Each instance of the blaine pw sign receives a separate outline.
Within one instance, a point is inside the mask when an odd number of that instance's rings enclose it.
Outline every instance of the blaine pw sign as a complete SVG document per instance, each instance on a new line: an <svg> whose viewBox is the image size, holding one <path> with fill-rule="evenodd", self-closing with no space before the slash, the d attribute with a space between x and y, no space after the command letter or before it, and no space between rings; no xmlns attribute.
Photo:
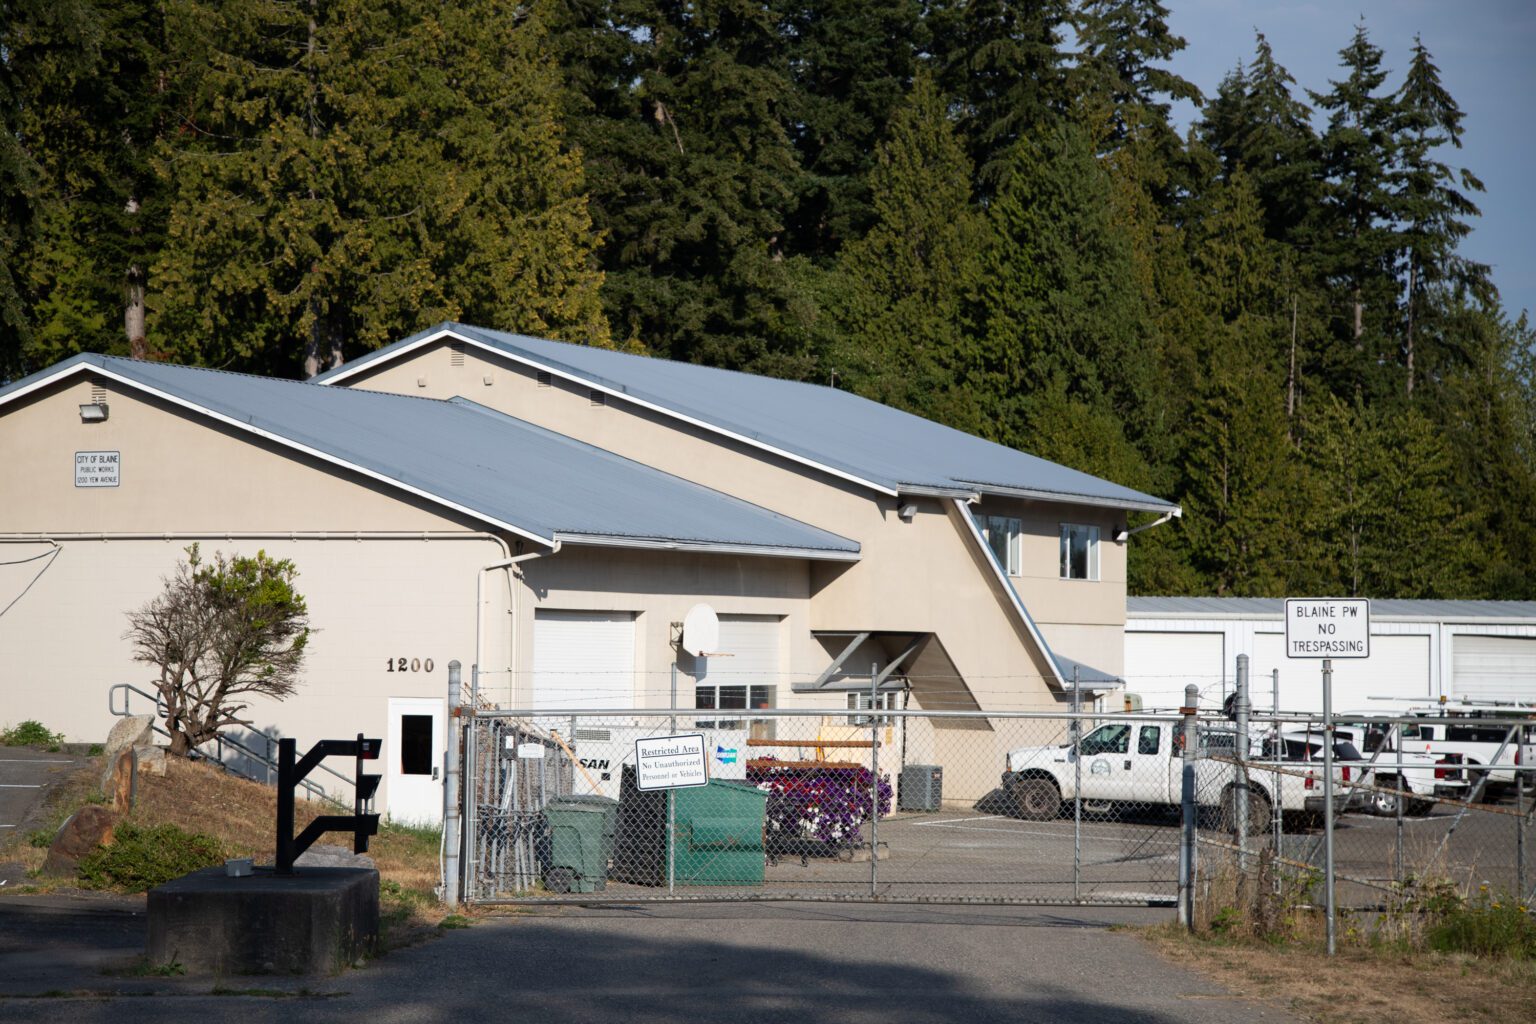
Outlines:
<svg viewBox="0 0 1536 1024"><path fill-rule="evenodd" d="M1369 604L1368 599L1287 599L1285 617L1286 657L1296 659L1367 658L1370 653Z"/></svg>

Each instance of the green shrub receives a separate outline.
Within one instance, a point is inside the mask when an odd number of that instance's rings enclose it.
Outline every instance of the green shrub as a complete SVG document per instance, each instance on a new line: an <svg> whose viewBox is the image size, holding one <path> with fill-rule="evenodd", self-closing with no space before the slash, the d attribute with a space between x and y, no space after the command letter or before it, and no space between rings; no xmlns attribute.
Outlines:
<svg viewBox="0 0 1536 1024"><path fill-rule="evenodd" d="M119 888L131 891L144 891L198 869L221 864L227 855L217 838L199 833L189 833L171 824L146 827L127 822L117 827L114 843L99 847L80 861L80 876L87 886L95 888Z"/></svg>
<svg viewBox="0 0 1536 1024"><path fill-rule="evenodd" d="M1473 898L1447 912L1429 929L1426 937L1430 948L1444 952L1457 952L1492 958L1536 959L1536 919L1519 899L1490 893L1485 884Z"/></svg>
<svg viewBox="0 0 1536 1024"><path fill-rule="evenodd" d="M63 741L63 734L51 732L39 722L34 720L26 720L11 728L0 730L0 745L11 746L30 746L56 749Z"/></svg>

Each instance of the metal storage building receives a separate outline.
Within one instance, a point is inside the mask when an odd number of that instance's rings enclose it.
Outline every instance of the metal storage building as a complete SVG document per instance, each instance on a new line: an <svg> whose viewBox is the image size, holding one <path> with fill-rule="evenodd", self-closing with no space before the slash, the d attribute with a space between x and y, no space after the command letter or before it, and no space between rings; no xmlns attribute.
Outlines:
<svg viewBox="0 0 1536 1024"><path fill-rule="evenodd" d="M1536 702L1536 602L1383 599L1371 601L1371 658L1334 661L1335 709L1388 709L1394 703L1435 699ZM1233 685L1237 655L1249 655L1256 707L1271 706L1273 673L1279 671L1279 706L1285 710L1321 710L1320 667L1317 661L1294 661L1284 658L1284 600L1267 598L1133 597L1128 599L1125 641L1126 691L1140 694L1146 707L1177 707L1186 682L1200 686L1202 704L1217 705Z"/></svg>

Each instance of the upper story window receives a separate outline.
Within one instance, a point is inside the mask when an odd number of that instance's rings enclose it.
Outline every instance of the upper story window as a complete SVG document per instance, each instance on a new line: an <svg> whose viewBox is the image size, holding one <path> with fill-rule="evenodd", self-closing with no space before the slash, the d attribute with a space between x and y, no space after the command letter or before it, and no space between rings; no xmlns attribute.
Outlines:
<svg viewBox="0 0 1536 1024"><path fill-rule="evenodd" d="M1100 576L1099 561L1099 549L1100 529L1097 525L1062 524L1060 536L1060 578L1065 579L1098 580Z"/></svg>
<svg viewBox="0 0 1536 1024"><path fill-rule="evenodd" d="M982 516L978 518L980 528L999 564L1011 576L1021 576L1021 520L1014 517Z"/></svg>

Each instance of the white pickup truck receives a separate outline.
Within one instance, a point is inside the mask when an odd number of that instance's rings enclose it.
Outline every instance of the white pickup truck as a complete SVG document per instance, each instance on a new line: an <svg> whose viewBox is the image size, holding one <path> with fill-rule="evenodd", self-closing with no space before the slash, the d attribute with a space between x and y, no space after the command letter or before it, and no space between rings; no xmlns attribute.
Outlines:
<svg viewBox="0 0 1536 1024"><path fill-rule="evenodd" d="M1080 791L1084 803L1180 806L1182 797L1182 757L1175 747L1176 724L1129 721L1105 724L1084 735L1078 744L1018 748L1009 753L1001 785L1016 814L1030 820L1046 820L1060 815L1064 801L1072 801ZM1266 829L1276 801L1283 811L1319 814L1324 808L1321 766L1299 764L1282 774L1256 767L1249 771L1249 829L1256 833ZM1237 732L1200 728L1203 757L1195 761L1197 800L1207 818L1217 809L1221 828L1235 828L1238 770L1232 762L1236 752ZM1336 810L1343 811L1346 801L1342 769L1335 768Z"/></svg>

